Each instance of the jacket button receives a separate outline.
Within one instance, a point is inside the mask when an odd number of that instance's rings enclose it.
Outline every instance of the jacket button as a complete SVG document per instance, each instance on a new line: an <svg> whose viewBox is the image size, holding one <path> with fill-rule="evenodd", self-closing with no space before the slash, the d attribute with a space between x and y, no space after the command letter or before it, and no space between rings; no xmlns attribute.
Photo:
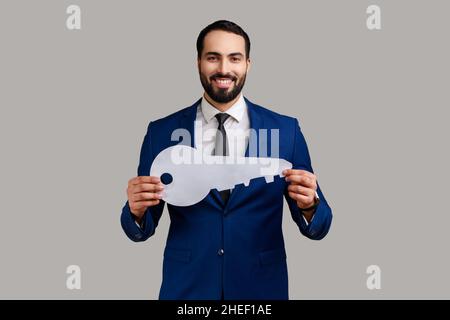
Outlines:
<svg viewBox="0 0 450 320"><path fill-rule="evenodd" d="M218 251L218 255L220 256L224 255L224 250L223 249L219 249Z"/></svg>

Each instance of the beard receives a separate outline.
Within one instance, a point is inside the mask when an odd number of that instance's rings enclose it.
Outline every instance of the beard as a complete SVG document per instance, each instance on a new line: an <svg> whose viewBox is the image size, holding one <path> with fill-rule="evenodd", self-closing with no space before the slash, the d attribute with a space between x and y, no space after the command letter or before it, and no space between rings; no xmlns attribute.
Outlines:
<svg viewBox="0 0 450 320"><path fill-rule="evenodd" d="M217 73L212 76L208 80L206 76L199 71L201 83L205 91L211 99L218 103L227 103L233 100L240 94L245 83L246 77L246 73L242 78L238 78L234 76L230 75L224 75ZM231 88L231 90L228 88L213 88L212 81L216 78L226 78L231 79L234 84Z"/></svg>

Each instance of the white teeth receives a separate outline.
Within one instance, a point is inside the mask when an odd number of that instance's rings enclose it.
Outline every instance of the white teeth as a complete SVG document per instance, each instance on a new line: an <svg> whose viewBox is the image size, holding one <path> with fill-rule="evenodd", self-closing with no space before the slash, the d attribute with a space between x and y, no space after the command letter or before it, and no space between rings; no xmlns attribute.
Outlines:
<svg viewBox="0 0 450 320"><path fill-rule="evenodd" d="M216 79L217 82L221 84L228 84L232 81L230 80L222 80Z"/></svg>

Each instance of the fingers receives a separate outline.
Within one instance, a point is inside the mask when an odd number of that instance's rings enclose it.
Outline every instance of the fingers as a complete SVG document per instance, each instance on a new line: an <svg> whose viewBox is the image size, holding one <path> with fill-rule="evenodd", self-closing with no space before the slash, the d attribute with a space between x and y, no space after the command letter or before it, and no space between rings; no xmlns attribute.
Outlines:
<svg viewBox="0 0 450 320"><path fill-rule="evenodd" d="M164 186L158 177L146 176L139 176L133 178L129 180L127 189L128 197L133 201L133 195L143 193L153 193L155 194L160 193L164 190Z"/></svg>
<svg viewBox="0 0 450 320"><path fill-rule="evenodd" d="M303 203L305 204L310 203L314 201L314 197L308 196L307 196L300 194L292 192L288 192L289 196L294 200L298 202Z"/></svg>
<svg viewBox="0 0 450 320"><path fill-rule="evenodd" d="M138 193L131 195L131 199L133 202L150 201L162 199L162 195L157 193L156 193L140 192L142 193Z"/></svg>
<svg viewBox="0 0 450 320"><path fill-rule="evenodd" d="M127 194L131 210L134 212L142 213L149 207L157 205L160 203L160 199L163 197L162 192L164 190L164 186L161 182L159 177L147 176L139 176L131 179L128 182Z"/></svg>
<svg viewBox="0 0 450 320"><path fill-rule="evenodd" d="M154 184L144 183L142 184L137 185L133 185L129 188L131 189L131 193L150 192L154 192L156 193L164 190L164 185L162 184Z"/></svg>
<svg viewBox="0 0 450 320"><path fill-rule="evenodd" d="M146 183L154 184L161 183L161 181L159 177L149 176L138 176L129 180L128 185L137 185L141 184Z"/></svg>
<svg viewBox="0 0 450 320"><path fill-rule="evenodd" d="M301 185L315 190L317 189L317 185L315 177L312 177L304 175L291 175L286 177L286 181L291 183Z"/></svg>
<svg viewBox="0 0 450 320"><path fill-rule="evenodd" d="M293 193L300 194L305 196L314 198L315 194L315 190L310 188L304 187L300 185L294 185L292 184L288 186L288 191Z"/></svg>
<svg viewBox="0 0 450 320"><path fill-rule="evenodd" d="M310 172L305 170L295 169L287 169L283 171L283 175L286 177L293 175L303 175L311 178L315 178L315 176L314 174Z"/></svg>

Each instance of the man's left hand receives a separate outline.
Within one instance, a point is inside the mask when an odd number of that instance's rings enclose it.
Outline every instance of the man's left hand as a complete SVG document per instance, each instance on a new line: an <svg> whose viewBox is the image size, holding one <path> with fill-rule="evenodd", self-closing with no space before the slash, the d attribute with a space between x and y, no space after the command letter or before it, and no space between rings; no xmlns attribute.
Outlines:
<svg viewBox="0 0 450 320"><path fill-rule="evenodd" d="M314 205L315 201L317 186L316 176L312 173L304 170L292 169L283 170L283 174L287 182L290 182L288 189L289 196L296 201L298 208L304 209L310 207Z"/></svg>

